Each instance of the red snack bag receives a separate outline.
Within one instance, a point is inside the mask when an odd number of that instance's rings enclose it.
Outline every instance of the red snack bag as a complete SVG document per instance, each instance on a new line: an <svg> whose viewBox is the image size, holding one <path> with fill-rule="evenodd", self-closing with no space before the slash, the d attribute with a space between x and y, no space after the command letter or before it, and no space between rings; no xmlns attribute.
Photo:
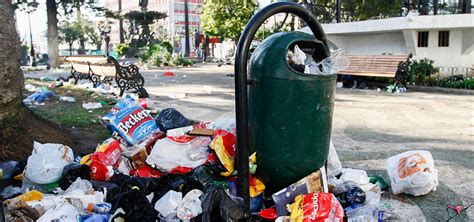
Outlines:
<svg viewBox="0 0 474 222"><path fill-rule="evenodd" d="M148 166L146 166L132 170L130 170L129 174L132 176L150 178L159 178L164 175L163 173L155 169L154 169L147 165Z"/></svg>
<svg viewBox="0 0 474 222"><path fill-rule="evenodd" d="M97 155L93 155L91 159L93 160L89 166L91 170L91 178L92 180L103 181L108 181L113 175L113 168L112 166L108 166L99 160Z"/></svg>
<svg viewBox="0 0 474 222"><path fill-rule="evenodd" d="M236 143L236 137L235 135L224 130L217 130L214 134L214 138L210 145L209 144L210 148L214 150L219 160L228 172L222 172L221 175L224 176L229 176L233 174L234 168L235 153Z"/></svg>
<svg viewBox="0 0 474 222"><path fill-rule="evenodd" d="M310 194L299 195L295 198L295 202L290 206L291 210L291 221L298 222L336 222L343 221L344 211L342 207L335 197L332 193L319 193L315 192Z"/></svg>

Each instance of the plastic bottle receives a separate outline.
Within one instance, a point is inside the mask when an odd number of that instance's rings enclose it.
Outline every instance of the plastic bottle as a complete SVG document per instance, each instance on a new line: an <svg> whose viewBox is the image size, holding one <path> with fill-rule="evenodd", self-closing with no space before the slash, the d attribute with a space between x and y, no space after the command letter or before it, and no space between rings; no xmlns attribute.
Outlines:
<svg viewBox="0 0 474 222"><path fill-rule="evenodd" d="M164 217L166 217L174 211L176 210L182 199L182 193L171 190L167 193L160 199L155 203L155 209Z"/></svg>
<svg viewBox="0 0 474 222"><path fill-rule="evenodd" d="M102 213L107 213L111 210L112 206L110 203L99 203L93 204L95 203L89 203L87 207L87 211L92 212L99 213L104 214Z"/></svg>
<svg viewBox="0 0 474 222"><path fill-rule="evenodd" d="M76 102L75 98L74 97L66 96L60 96L59 100L61 101L70 102Z"/></svg>
<svg viewBox="0 0 474 222"><path fill-rule="evenodd" d="M19 169L19 163L15 161L6 161L8 162L0 163L0 180L4 180L9 179L15 176L15 174L22 170Z"/></svg>

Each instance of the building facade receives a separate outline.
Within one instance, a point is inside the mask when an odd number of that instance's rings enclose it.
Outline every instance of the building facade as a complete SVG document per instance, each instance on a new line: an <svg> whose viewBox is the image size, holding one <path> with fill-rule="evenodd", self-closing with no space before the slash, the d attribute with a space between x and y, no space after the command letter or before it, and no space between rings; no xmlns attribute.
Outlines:
<svg viewBox="0 0 474 222"><path fill-rule="evenodd" d="M167 14L167 18L157 21L155 25L151 26L152 30L158 38L171 40L174 44L175 48L184 52L185 26L185 0L149 0L147 10L150 11L158 11ZM200 31L200 15L199 13L203 4L203 0L188 0L188 21L191 52L194 47L194 30ZM108 10L115 11L119 11L119 1L121 1L122 8L122 12L125 13L132 11L140 11L139 1L121 0L105 0L105 6ZM118 22L116 22L112 25L111 36L111 42L113 45L119 43L119 29ZM124 21L124 29L126 33L128 30L128 26L127 21Z"/></svg>
<svg viewBox="0 0 474 222"><path fill-rule="evenodd" d="M379 55L383 54L406 55L412 52L416 59L428 58L434 61L434 65L442 68L445 74L452 74L451 71L456 71L456 74L461 74L474 66L474 14L456 14L452 15L439 15L423 16L411 15L404 17L400 17L376 20L371 20L355 22L327 24L323 24L323 27L329 40L339 47L348 55ZM305 31L309 33L309 29L305 28Z"/></svg>

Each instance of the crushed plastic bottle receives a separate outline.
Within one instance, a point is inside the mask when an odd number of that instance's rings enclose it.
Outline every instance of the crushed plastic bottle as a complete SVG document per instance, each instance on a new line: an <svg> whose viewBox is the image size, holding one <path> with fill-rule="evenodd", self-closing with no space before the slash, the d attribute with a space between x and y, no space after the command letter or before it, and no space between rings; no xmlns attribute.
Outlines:
<svg viewBox="0 0 474 222"><path fill-rule="evenodd" d="M98 109L102 108L102 104L98 102L94 102L96 103L84 103L83 102L82 107L88 110L93 109Z"/></svg>
<svg viewBox="0 0 474 222"><path fill-rule="evenodd" d="M76 102L76 99L74 97L66 96L60 96L59 101L70 102Z"/></svg>

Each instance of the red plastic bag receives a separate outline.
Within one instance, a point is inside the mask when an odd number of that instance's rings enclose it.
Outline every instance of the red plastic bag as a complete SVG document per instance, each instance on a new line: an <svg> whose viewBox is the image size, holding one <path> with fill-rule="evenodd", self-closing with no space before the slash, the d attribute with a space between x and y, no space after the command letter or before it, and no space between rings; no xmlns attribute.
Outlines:
<svg viewBox="0 0 474 222"><path fill-rule="evenodd" d="M150 166L147 166L139 168L132 170L130 170L129 174L132 176L142 177L149 178L159 178L164 175L163 173L155 169L154 169Z"/></svg>
<svg viewBox="0 0 474 222"><path fill-rule="evenodd" d="M100 150L96 152L91 155L91 162L89 166L91 170L91 179L101 181L108 181L113 174L113 168L117 168L120 161L119 161L122 153L122 149L118 140L114 140L109 142L105 150L101 151Z"/></svg>

